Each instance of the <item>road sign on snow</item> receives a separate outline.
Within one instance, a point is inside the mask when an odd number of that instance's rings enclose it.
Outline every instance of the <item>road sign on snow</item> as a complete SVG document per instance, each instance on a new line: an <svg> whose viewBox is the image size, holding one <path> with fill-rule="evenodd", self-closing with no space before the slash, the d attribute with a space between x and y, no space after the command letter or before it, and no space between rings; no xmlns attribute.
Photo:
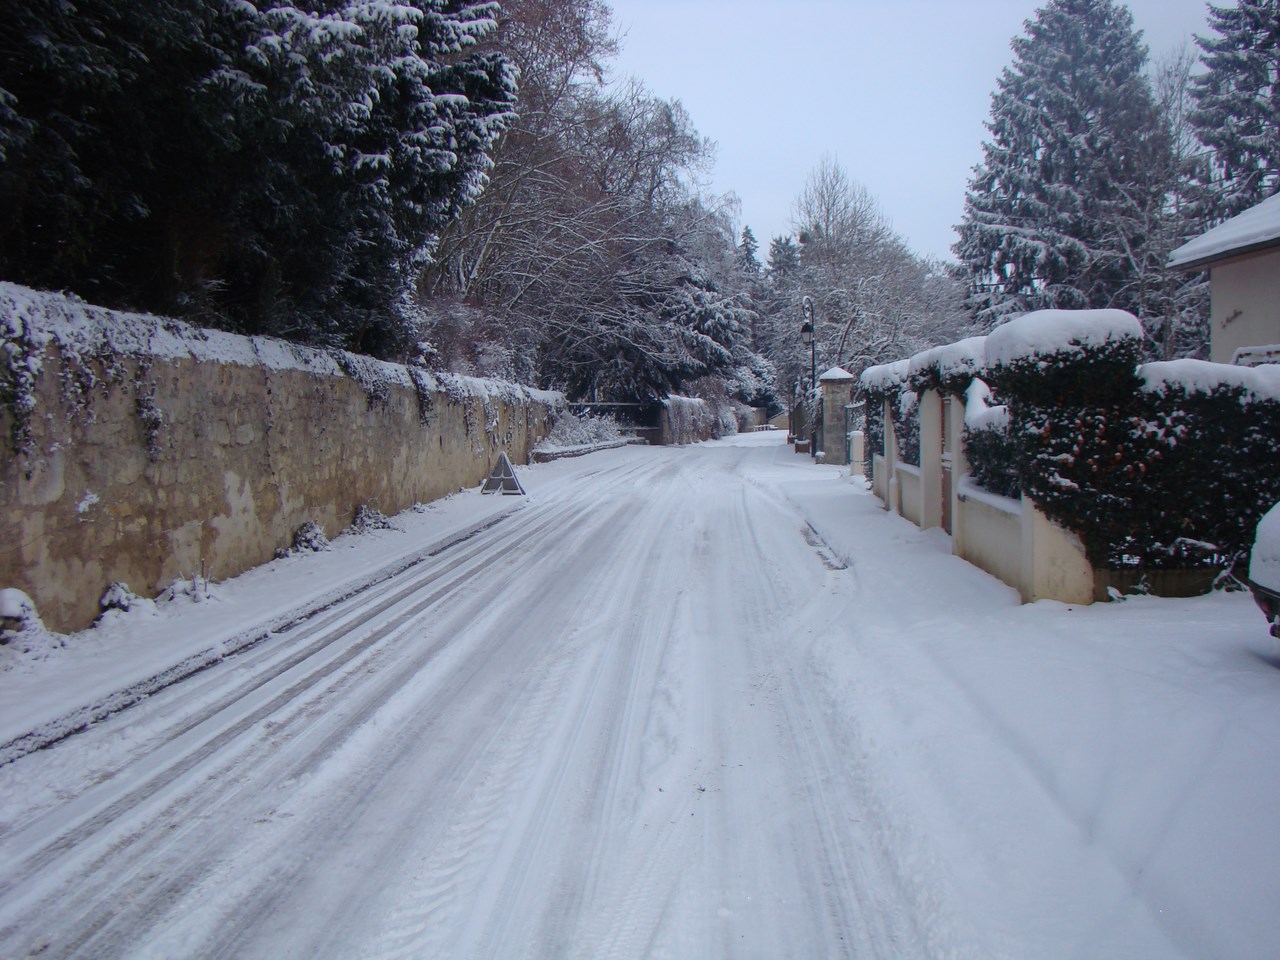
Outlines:
<svg viewBox="0 0 1280 960"><path fill-rule="evenodd" d="M505 452L501 452L497 463L482 487L482 494L488 494L500 492L504 495L526 495Z"/></svg>

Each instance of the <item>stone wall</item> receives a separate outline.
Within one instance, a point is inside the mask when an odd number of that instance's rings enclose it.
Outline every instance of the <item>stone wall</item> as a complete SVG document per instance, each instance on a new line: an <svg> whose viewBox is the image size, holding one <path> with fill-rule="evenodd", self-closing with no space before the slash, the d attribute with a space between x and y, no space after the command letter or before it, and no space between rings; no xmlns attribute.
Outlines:
<svg viewBox="0 0 1280 960"><path fill-rule="evenodd" d="M479 483L504 449L515 463L528 462L533 446L547 431L560 395L490 381L440 376L342 353L307 349L268 339L237 337L156 318L100 310L67 298L0 283L0 399L0 435L6 447L0 470L0 587L18 587L32 596L47 626L62 631L84 628L97 616L99 599L109 582L124 581L137 593L153 597L176 579L199 573L222 580L270 559L306 520L317 522L331 536L350 524L358 504L370 504L387 515Z"/></svg>

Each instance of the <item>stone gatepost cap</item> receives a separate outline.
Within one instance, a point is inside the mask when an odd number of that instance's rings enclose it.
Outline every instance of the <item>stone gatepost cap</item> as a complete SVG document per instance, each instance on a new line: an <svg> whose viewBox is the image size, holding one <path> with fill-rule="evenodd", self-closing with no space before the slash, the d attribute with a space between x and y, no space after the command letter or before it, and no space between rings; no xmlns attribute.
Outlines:
<svg viewBox="0 0 1280 960"><path fill-rule="evenodd" d="M831 382L851 381L855 379L854 375L842 368L837 366L830 369L818 378L820 383Z"/></svg>

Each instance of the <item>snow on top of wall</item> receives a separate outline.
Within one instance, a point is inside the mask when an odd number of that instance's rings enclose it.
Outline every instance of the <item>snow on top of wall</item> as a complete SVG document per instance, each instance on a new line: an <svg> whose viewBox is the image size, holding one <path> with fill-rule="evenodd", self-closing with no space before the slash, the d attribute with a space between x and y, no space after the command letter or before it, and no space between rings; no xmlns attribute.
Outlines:
<svg viewBox="0 0 1280 960"><path fill-rule="evenodd" d="M1187 266L1225 257L1242 250L1272 241L1280 241L1280 194L1277 194L1231 218L1174 250L1168 262L1169 267Z"/></svg>
<svg viewBox="0 0 1280 960"><path fill-rule="evenodd" d="M1116 309L1082 310L1059 310L1054 309L1030 312L1007 322L990 333L985 339L985 361L987 366L996 366L1052 354L1059 354L1116 341L1143 338L1140 323L1131 313Z"/></svg>
<svg viewBox="0 0 1280 960"><path fill-rule="evenodd" d="M1267 364L1251 367L1246 367L1193 359L1181 359L1141 364L1138 369L1142 389L1162 395L1171 387L1180 387L1188 393L1209 393L1222 387L1237 387L1243 389L1251 399L1280 401L1280 364Z"/></svg>
<svg viewBox="0 0 1280 960"><path fill-rule="evenodd" d="M818 378L819 382L834 382L851 381L855 379L853 374L841 367L837 366L833 366Z"/></svg>
<svg viewBox="0 0 1280 960"><path fill-rule="evenodd" d="M297 370L328 376L349 376L367 386L373 383L394 384L414 389L414 380L457 397L527 399L559 405L564 395L500 381L414 371L405 366L345 352L308 347L269 337L250 337L198 327L175 319L103 308L88 304L74 295L36 290L8 282L0 282L0 340L20 340L37 350L54 344L64 351L87 357L107 353L125 356L145 356L168 360L192 359L198 361L262 367L272 370Z"/></svg>
<svg viewBox="0 0 1280 960"><path fill-rule="evenodd" d="M905 359L894 362L870 367L863 371L860 379L864 389L874 392L881 393L890 392L898 388L906 382L909 373L910 359Z"/></svg>
<svg viewBox="0 0 1280 960"><path fill-rule="evenodd" d="M934 347L913 355L909 361L909 375L914 376L930 368L936 368L939 374L944 377L958 374L975 373L982 368L985 361L985 335L967 338L950 344Z"/></svg>
<svg viewBox="0 0 1280 960"><path fill-rule="evenodd" d="M1255 582L1272 590L1280 591L1280 504L1275 504L1262 518L1257 525L1255 540L1250 561L1249 578Z"/></svg>

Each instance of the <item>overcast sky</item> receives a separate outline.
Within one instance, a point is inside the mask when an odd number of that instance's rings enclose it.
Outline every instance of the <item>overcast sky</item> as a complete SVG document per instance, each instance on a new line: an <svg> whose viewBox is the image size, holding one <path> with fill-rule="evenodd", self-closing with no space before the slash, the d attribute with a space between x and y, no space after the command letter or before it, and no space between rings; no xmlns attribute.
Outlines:
<svg viewBox="0 0 1280 960"><path fill-rule="evenodd" d="M765 254L770 236L790 232L790 208L807 175L827 153L878 199L895 228L918 254L949 258L970 170L979 159L996 78L1013 57L1008 44L1042 3L1037 0L788 0L609 0L623 46L616 73L640 77L657 96L682 100L699 132L719 144L711 191L736 193L741 200L741 221L751 226ZM1153 59L1207 31L1204 0L1134 0L1129 5Z"/></svg>

